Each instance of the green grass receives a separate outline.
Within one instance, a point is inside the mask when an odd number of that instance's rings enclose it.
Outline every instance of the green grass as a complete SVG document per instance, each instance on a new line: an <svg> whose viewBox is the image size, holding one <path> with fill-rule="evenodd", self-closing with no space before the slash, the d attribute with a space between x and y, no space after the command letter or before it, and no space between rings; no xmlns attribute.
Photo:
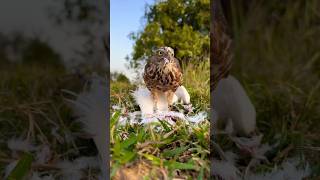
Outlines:
<svg viewBox="0 0 320 180"><path fill-rule="evenodd" d="M139 110L139 108L129 93L136 89L136 86L121 82L111 82L111 105L119 105L125 110L123 112L112 110L113 115L111 119L110 137L111 153L111 170L113 179L118 179L121 172L128 177L141 177L155 179L163 177L179 177L187 179L205 179L209 177L210 166L209 155L209 121L205 122L199 126L185 123L187 122L180 120L174 125L170 125L164 120L158 123L153 123L146 125L130 125L120 126L116 124L120 116L125 116L125 112L131 112ZM184 85L190 94L192 103L195 108L195 112L202 111L209 112L209 81L210 73L209 64L208 62L197 65L186 65L183 67L184 71ZM139 173L143 168L145 173Z"/></svg>
<svg viewBox="0 0 320 180"><path fill-rule="evenodd" d="M210 63L209 61L205 61L202 63L197 64L193 63L194 64L190 63L187 65L183 65L183 71L184 85L188 91L191 97L191 103L194 105L198 105L203 109L209 109L210 107Z"/></svg>
<svg viewBox="0 0 320 180"><path fill-rule="evenodd" d="M65 98L75 99L73 97L69 97L61 91L65 89L78 93L83 87L85 83L75 75L66 73L63 69L48 67L45 68L38 65L21 65L17 64L1 70L0 75L0 137L1 141L0 146L0 177L4 177L4 168L9 162L21 159L21 154L12 153L7 146L7 140L14 138L19 138L28 140L36 146L45 145L49 146L52 159L47 165L54 165L55 161L65 159L72 160L81 156L94 156L98 153L92 140L88 139L82 129L80 123L76 122L70 106L66 103ZM27 173L20 168L15 173L19 175L19 172ZM52 173L59 173L53 167ZM36 152L30 152L35 158ZM56 129L56 135L52 132ZM92 173L91 177L97 176ZM75 138L67 138L71 136Z"/></svg>
<svg viewBox="0 0 320 180"><path fill-rule="evenodd" d="M116 126L111 126L111 147L112 171L114 174L122 166L126 165L135 161L147 160L149 164L158 168L162 168L166 171L168 171L168 176L175 177L175 171L179 171L185 177L198 177L201 175L200 171L204 171L209 172L209 162L208 158L209 150L209 123L204 124L199 127L195 127L188 125L184 122L180 121L175 125L170 125L165 120L160 123L148 124L147 126L139 125L132 126L128 125L122 127ZM156 130L158 127L162 127L161 130ZM116 117L118 112L116 112L113 117ZM158 177L161 177L158 172ZM146 176L151 174L147 173Z"/></svg>

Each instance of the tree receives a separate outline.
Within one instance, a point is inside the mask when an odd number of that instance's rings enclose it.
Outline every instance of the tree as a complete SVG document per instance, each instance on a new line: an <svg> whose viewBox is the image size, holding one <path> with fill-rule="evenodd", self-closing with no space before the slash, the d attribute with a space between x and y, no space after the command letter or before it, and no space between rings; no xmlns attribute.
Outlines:
<svg viewBox="0 0 320 180"><path fill-rule="evenodd" d="M135 42L133 52L127 59L129 62L129 67L134 69L139 68L142 61L149 57L154 49L160 46L171 46L175 51L175 56L183 62L187 63L191 61L195 62L207 60L209 59L209 50L210 44L209 40L210 22L210 0L167 0L165 1L158 1L151 5L147 5L144 18L146 20L146 24L143 30L130 34L129 38Z"/></svg>
<svg viewBox="0 0 320 180"><path fill-rule="evenodd" d="M36 64L41 66L45 65L47 66L51 66L63 68L63 63L59 54L54 51L46 42L44 42L37 38L34 38L29 40L22 52L22 63L29 64Z"/></svg>
<svg viewBox="0 0 320 180"><path fill-rule="evenodd" d="M111 81L118 82L122 82L130 84L130 82L129 78L124 75L123 73L115 71L116 72L112 72L110 73L111 79L110 77Z"/></svg>
<svg viewBox="0 0 320 180"><path fill-rule="evenodd" d="M19 64L32 65L36 65L41 67L45 67L49 66L65 70L61 56L51 47L49 43L40 39L36 37L27 37L21 32L12 32L14 33L3 35L5 34L0 33L0 66L7 69L9 65Z"/></svg>

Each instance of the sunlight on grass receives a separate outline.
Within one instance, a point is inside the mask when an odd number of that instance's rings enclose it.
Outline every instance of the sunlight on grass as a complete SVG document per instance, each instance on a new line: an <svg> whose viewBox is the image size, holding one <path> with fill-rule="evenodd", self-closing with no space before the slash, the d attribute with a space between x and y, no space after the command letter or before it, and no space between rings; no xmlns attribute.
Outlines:
<svg viewBox="0 0 320 180"><path fill-rule="evenodd" d="M110 132L112 177L117 180L121 174L127 177L139 177L152 178L175 177L204 179L208 177L210 169L209 152L209 130L210 124L208 120L198 124L191 124L178 118L173 126L165 120L151 123L145 125L141 124L129 124L121 125L117 123L121 117L129 112L139 111L139 108L133 99L130 93L137 88L136 86L121 82L111 82L111 106L116 105L119 110L111 109L112 116L110 124ZM210 70L208 62L197 65L189 64L183 66L184 74L184 85L190 94L194 110L193 114L203 111L208 112L210 99L209 98L210 91L209 86ZM183 107L178 105L174 107L178 110Z"/></svg>

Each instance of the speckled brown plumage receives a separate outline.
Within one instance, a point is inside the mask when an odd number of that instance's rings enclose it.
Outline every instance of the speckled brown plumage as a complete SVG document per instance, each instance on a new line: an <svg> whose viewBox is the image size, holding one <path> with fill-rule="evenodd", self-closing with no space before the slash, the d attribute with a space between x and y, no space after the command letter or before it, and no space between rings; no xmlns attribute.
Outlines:
<svg viewBox="0 0 320 180"><path fill-rule="evenodd" d="M160 92L165 93L168 103L169 107L172 103L172 99L175 92L179 86L181 86L183 80L182 75L181 66L180 68L179 62L174 56L174 52L172 48L168 47L162 47L157 49L153 55L153 56L149 58L145 67L143 76L146 86L151 92L152 96L154 100L154 105L155 111L157 108L158 95Z"/></svg>
<svg viewBox="0 0 320 180"><path fill-rule="evenodd" d="M215 89L218 82L222 79L228 76L231 67L232 54L233 56L232 49L232 41L230 37L227 33L227 25L222 9L220 0L214 0L212 4L211 29L210 37L211 51L211 58L213 65L213 71L211 75L211 90Z"/></svg>

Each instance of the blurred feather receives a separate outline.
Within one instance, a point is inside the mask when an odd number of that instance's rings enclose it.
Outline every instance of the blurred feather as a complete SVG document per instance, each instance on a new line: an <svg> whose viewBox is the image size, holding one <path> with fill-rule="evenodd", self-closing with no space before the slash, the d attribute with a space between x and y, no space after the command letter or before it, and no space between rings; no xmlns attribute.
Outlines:
<svg viewBox="0 0 320 180"><path fill-rule="evenodd" d="M213 160L211 163L213 164L213 168L211 169L212 173L213 176L219 179L232 180L239 180L241 179L240 172L237 168L232 162L221 160Z"/></svg>
<svg viewBox="0 0 320 180"><path fill-rule="evenodd" d="M61 173L63 177L63 179L74 180L78 180L84 177L84 173L82 170L89 168L96 168L99 166L98 161L99 160L95 157L80 157L73 161L66 160L56 163L56 166L61 169Z"/></svg>
<svg viewBox="0 0 320 180"><path fill-rule="evenodd" d="M107 161L107 139L106 141L107 133L107 122L106 118L107 106L106 107L107 99L107 86L106 82L102 79L96 76L94 76L91 81L90 89L81 93L78 95L76 95L76 100L67 100L73 104L74 113L79 117L78 120L84 125L84 129L88 134L93 134L93 138L102 160L101 167L102 172L106 177L107 173L106 174Z"/></svg>
<svg viewBox="0 0 320 180"><path fill-rule="evenodd" d="M213 92L212 96L215 98L213 103L218 119L227 123L228 120L231 119L233 124L234 132L239 134L246 135L250 134L255 130L256 124L256 113L255 108L251 102L245 91L239 82L231 75L226 78L221 80L217 85L217 88Z"/></svg>
<svg viewBox="0 0 320 180"><path fill-rule="evenodd" d="M286 179L295 180L301 180L311 175L311 170L308 164L307 163L304 167L300 167L299 169L298 165L302 162L300 162L296 159L290 159L282 163L280 167L276 167L270 172L259 174L250 174L247 179L250 180L257 180L255 179L262 180L271 180L269 179L276 180L282 180Z"/></svg>
<svg viewBox="0 0 320 180"><path fill-rule="evenodd" d="M36 154L36 162L39 163L43 164L48 162L48 159L49 161L51 157L51 153L52 153L49 146L47 145L43 145L41 146L40 146L37 153Z"/></svg>
<svg viewBox="0 0 320 180"><path fill-rule="evenodd" d="M54 180L54 177L51 175L47 175L41 176L40 173L36 172L33 172L31 178L31 180Z"/></svg>
<svg viewBox="0 0 320 180"><path fill-rule="evenodd" d="M6 166L4 171L5 173L5 177L6 179L18 163L18 160L14 160L16 161L13 161Z"/></svg>
<svg viewBox="0 0 320 180"><path fill-rule="evenodd" d="M25 139L26 140L19 138L12 138L8 140L7 144L9 149L11 149L13 151L25 151L29 152L30 151L34 151L38 148L29 142L29 141Z"/></svg>

